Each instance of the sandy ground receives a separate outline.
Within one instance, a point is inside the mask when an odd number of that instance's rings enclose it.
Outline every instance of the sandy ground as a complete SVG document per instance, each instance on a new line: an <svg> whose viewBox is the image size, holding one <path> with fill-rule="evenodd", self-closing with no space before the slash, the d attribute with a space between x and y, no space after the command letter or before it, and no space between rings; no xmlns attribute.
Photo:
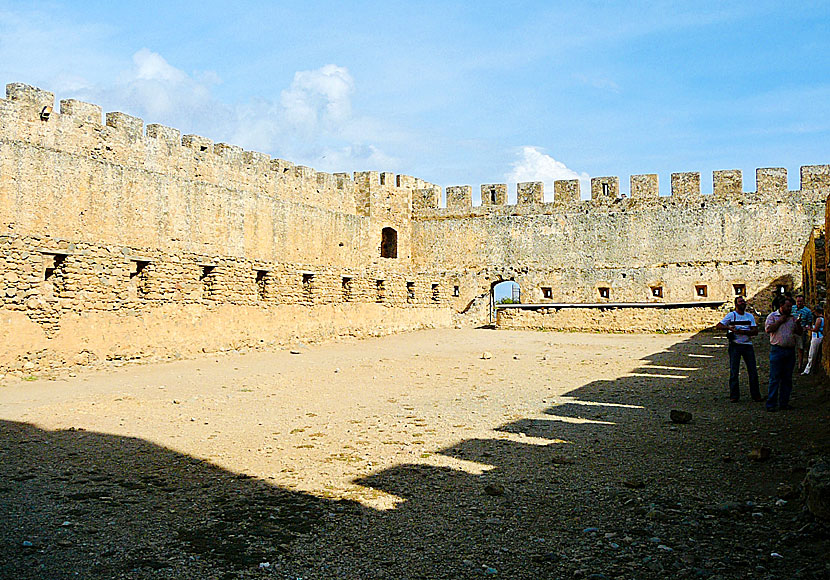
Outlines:
<svg viewBox="0 0 830 580"><path fill-rule="evenodd" d="M152 577L419 578L494 575L513 578L586 576L629 577L821 577L828 571L814 551L828 547L821 528L805 529L798 501L789 496L789 508L774 507L783 486L797 487L811 459L828 452L827 386L814 377L798 382L794 411L770 414L746 395L738 405L727 402L725 340L713 335L605 335L457 329L423 331L376 339L340 342L275 352L226 353L186 361L85 371L48 380L33 379L0 386L4 479L0 494L11 507L3 518L5 572L20 577ZM709 541L729 544L737 525L747 537L768 538L763 546L745 546L723 564L723 548L707 556L701 531L729 501L751 506L729 515L727 527L703 534ZM786 559L769 556L789 550L779 542L785 524L801 532ZM763 445L774 450L770 462L749 462L747 453ZM691 411L695 419L685 426L667 420L673 408ZM263 518L281 522L280 532L264 531ZM127 511L131 524L110 535L107 526L117 527ZM649 556L649 541L659 534L661 550ZM765 350L759 347L759 361L765 381ZM303 517L285 519L296 508Z"/></svg>

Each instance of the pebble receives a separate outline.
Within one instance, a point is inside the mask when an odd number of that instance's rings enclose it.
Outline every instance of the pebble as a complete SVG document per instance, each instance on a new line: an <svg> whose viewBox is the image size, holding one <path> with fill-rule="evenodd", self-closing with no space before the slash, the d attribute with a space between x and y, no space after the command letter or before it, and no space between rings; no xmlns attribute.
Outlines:
<svg viewBox="0 0 830 580"><path fill-rule="evenodd" d="M488 351L484 351L481 356L481 359L487 360L492 358L492 353Z"/></svg>
<svg viewBox="0 0 830 580"><path fill-rule="evenodd" d="M504 488L501 484L495 483L491 483L484 486L484 490L487 495L494 496L502 496L505 492Z"/></svg>
<svg viewBox="0 0 830 580"><path fill-rule="evenodd" d="M690 422L692 419L692 414L686 411L674 409L670 410L670 419L673 423L684 424Z"/></svg>

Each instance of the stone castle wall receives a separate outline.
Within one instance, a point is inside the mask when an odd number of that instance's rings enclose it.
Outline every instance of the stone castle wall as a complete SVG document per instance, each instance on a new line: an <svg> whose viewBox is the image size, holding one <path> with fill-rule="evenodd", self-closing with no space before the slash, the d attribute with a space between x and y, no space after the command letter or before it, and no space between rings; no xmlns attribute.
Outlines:
<svg viewBox="0 0 830 580"><path fill-rule="evenodd" d="M631 176L630 198L621 198L618 177L593 178L590 201L581 201L578 181L555 181L553 203L544 203L543 183L519 183L517 205L508 205L506 184L482 184L482 206L472 207L472 187L447 187L444 208L439 187L415 177L378 172L329 174L156 124L74 100L55 102L52 93L13 83L0 103L0 341L0 370L23 372L93 360L158 356L396 331L458 322L481 323L489 319L492 284L513 279L522 286L523 302L671 301L730 300L739 285L752 300L765 301L780 284L792 289L801 285L800 253L812 227L823 223L830 178L827 166L803 166L800 191L787 191L786 169L758 169L756 193L744 193L740 171L715 172L712 195L701 195L699 173L672 175L672 196L659 197L657 175ZM696 328L701 319L682 315L671 330ZM583 328L574 315L559 315L557 327Z"/></svg>
<svg viewBox="0 0 830 580"><path fill-rule="evenodd" d="M479 309L488 307L479 297L489 294L491 284L511 279L520 285L523 303L588 302L688 302L720 300L729 303L741 291L757 309L766 309L779 286L791 290L801 287L801 251L815 226L824 222L824 202L830 192L830 173L828 166L801 167L801 190L787 191L785 169L758 169L756 192L742 192L741 171L714 172L713 194L701 194L699 173L673 175L671 196L658 196L657 175L631 176L631 198L619 197L619 178L593 178L591 200L579 200L579 181L555 183L556 198L550 203L542 203L543 184L518 184L519 192L534 187L533 202L519 196L516 206L491 202L475 207L471 204L471 188L467 186L448 188L447 208L421 204L415 208L413 227L416 267L427 268L440 263L443 273L464 289L455 306L476 302ZM499 191L494 185L485 185L481 191Z"/></svg>
<svg viewBox="0 0 830 580"><path fill-rule="evenodd" d="M0 103L0 314L0 370L36 371L77 361L154 355L163 357L199 351L383 333L450 323L449 292L438 275L423 275L411 269L411 192L435 187L414 177L374 172L331 175L193 135L181 136L177 130L157 125L143 126L143 120L118 113L103 114L98 106L64 99L56 112L52 93L13 83ZM380 257L383 228L395 229L395 258Z"/></svg>

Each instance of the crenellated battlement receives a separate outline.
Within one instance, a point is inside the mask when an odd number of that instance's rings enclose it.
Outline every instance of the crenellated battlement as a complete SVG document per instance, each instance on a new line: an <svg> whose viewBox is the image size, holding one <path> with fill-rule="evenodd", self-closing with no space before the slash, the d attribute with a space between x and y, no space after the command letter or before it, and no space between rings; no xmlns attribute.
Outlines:
<svg viewBox="0 0 830 580"><path fill-rule="evenodd" d="M630 175L628 196L620 191L620 178L615 176L595 177L590 180L590 199L582 199L580 180L556 180L553 184L554 195L552 201L544 202L544 182L516 183L517 198L515 204L509 204L507 198L508 184L484 184L480 186L481 200L479 205L473 205L472 186L450 186L446 188L446 202L444 208L439 205L439 197L427 195L415 208L422 210L432 210L422 215L455 215L459 212L494 210L501 206L514 206L509 211L521 210L528 214L597 207L613 207L622 209L654 205L699 203L708 200L713 202L748 201L780 201L790 196L804 196L817 199L830 193L830 165L812 165L800 167L800 189L795 191L787 191L787 170L783 168L760 168L756 170L756 191L744 192L742 171L736 169L712 171L712 194L701 192L701 172L672 172L669 195L662 195L657 174Z"/></svg>
<svg viewBox="0 0 830 580"><path fill-rule="evenodd" d="M332 174L321 172L261 153L193 134L183 134L177 129L154 123L145 125L142 119L120 112L104 112L100 106L73 99L60 100L60 112L54 112L55 98L53 93L21 83L10 83L6 89L6 99L0 99L0 139L75 156L81 156L117 166L133 168L225 188L245 190L258 195L350 213L357 213L355 182L360 181L367 183L366 177L342 173ZM371 172L374 184L387 189L411 190L437 187L418 178L390 173Z"/></svg>
<svg viewBox="0 0 830 580"><path fill-rule="evenodd" d="M0 368L20 369L32 352L54 349L72 358L79 339L85 351L98 336L97 356L122 353L125 344L171 352L217 348L269 336L281 341L353 333L365 327L388 332L465 320L479 324L489 317L487 297L499 280L517 280L524 300L577 302L616 301L730 302L735 294L766 302L775 292L799 287L802 241L824 222L825 200L830 192L830 165L802 166L798 191L788 191L786 168L758 168L754 192L745 192L741 170L713 171L711 193L702 191L700 171L671 173L667 192L661 192L658 174L631 175L628 182L615 176L595 176L583 201L580 180L556 180L547 202L543 181L517 183L515 203L509 203L506 182L480 185L481 204L473 206L473 186L447 186L443 208L441 187L412 176L378 171L330 173L159 124L74 99L61 100L57 112L53 93L15 82L0 103L0 308L11 322L0 330ZM214 343L205 342L218 328L226 333ZM178 339L188 327L195 329L190 338Z"/></svg>

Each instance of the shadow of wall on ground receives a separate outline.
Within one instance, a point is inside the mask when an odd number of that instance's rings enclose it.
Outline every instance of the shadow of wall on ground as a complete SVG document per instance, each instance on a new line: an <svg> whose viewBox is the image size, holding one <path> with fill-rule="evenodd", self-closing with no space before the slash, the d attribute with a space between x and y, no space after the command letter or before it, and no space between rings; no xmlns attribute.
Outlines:
<svg viewBox="0 0 830 580"><path fill-rule="evenodd" d="M489 573L512 578L571 577L596 573L644 578L681 577L824 577L828 540L800 531L806 524L795 500L779 511L773 505L777 484L797 485L811 456L830 451L827 429L828 402L821 378L797 381L798 414L769 414L747 398L737 405L728 403L726 341L722 335L701 333L648 356L629 374L614 380L594 381L549 401L539 414L496 426L492 438L467 439L436 453L481 468L481 473L421 464L403 464L361 479L356 483L403 498L396 510L378 511L289 491L138 439L81 431L46 431L25 423L0 422L0 498L4 507L0 516L0 578L72 578L67 569L85 578L478 578ZM773 447L772 459L762 464L747 460L747 452L760 444ZM692 422L675 426L667 417L672 407L692 412ZM762 386L767 373L765 336L756 339Z"/></svg>
<svg viewBox="0 0 830 580"><path fill-rule="evenodd" d="M274 562L298 538L318 530L329 512L347 513L360 507L353 503L325 500L275 487L257 479L223 470L210 464L139 439L78 430L45 431L27 423L0 421L0 578L235 578L240 570L258 569L261 562Z"/></svg>
<svg viewBox="0 0 830 580"><path fill-rule="evenodd" d="M824 377L798 377L794 395L801 412L772 414L748 397L745 369L741 377L744 399L737 404L729 403L727 342L722 333L703 332L644 358L634 371L618 379L594 381L559 397L538 416L524 418L496 427L493 438L465 440L438 453L487 467L480 475L424 465L401 465L363 479L359 483L406 499L394 512L373 515L371 536L365 535L360 557L370 559L374 553L398 554L388 560L388 566L412 571L417 579L420 559L446 558L451 577L475 577L487 569L497 570L512 578L567 577L596 573L658 578L670 574L685 577L790 577L823 578L828 572L823 555L830 547L827 535L795 532L804 526L799 502L788 496L789 508L774 505L784 485L797 489L811 458L830 452L830 407ZM763 333L755 339L762 394L768 375L768 339ZM747 453L766 445L772 449L771 460L752 462ZM675 424L669 418L671 409L688 410L694 419L686 424ZM499 433L518 435L520 439L502 440ZM770 557L772 553L787 553L784 558Z"/></svg>

